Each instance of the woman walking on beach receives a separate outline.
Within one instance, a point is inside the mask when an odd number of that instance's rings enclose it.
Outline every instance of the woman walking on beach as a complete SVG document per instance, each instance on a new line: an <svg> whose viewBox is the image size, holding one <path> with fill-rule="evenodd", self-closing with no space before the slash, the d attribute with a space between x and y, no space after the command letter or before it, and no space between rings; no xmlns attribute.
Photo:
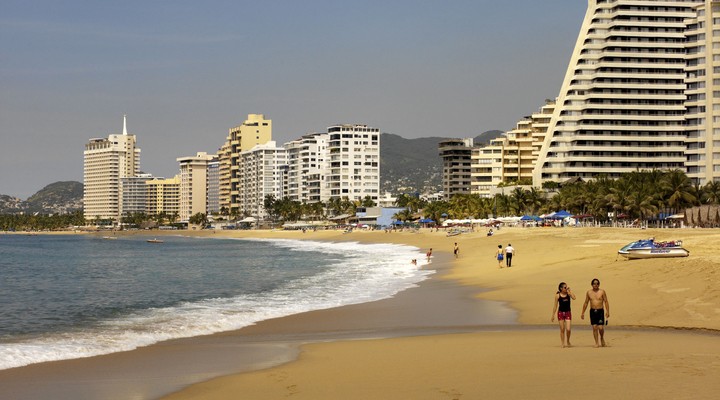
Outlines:
<svg viewBox="0 0 720 400"><path fill-rule="evenodd" d="M571 331L571 299L575 300L575 296L565 282L561 282L558 287L558 291L556 292L551 320L551 322L554 322L556 310L560 329L560 338L562 347L571 347L570 339Z"/></svg>
<svg viewBox="0 0 720 400"><path fill-rule="evenodd" d="M503 250L502 245L498 245L498 249L496 253L496 258L498 262L499 268L503 268L503 262L504 254Z"/></svg>

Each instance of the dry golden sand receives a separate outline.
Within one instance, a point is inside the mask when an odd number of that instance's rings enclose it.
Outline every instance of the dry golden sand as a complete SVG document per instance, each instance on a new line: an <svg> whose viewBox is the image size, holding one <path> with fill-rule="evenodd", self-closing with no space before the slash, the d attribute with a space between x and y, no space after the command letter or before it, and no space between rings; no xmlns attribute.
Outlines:
<svg viewBox="0 0 720 400"><path fill-rule="evenodd" d="M656 399L715 399L720 391L720 336L720 294L718 272L720 265L720 230L651 230L603 228L504 228L488 239L482 232L446 237L444 232L399 233L355 232L345 235L335 232L223 232L216 235L279 237L324 240L351 240L410 244L424 249L451 252L455 241L460 245L460 255L446 279L490 289L480 294L481 298L504 301L519 312L519 322L535 329L366 340L305 345L298 360L274 368L215 379L194 385L166 398L171 399L366 399L536 399L563 397ZM590 279L599 277L610 301L611 311L606 337L609 347L596 349L587 322L579 318L585 291L590 288ZM617 250L627 242L652 236L659 240L683 239L692 256L685 258L626 261L617 257ZM579 298L573 303L573 348L561 349L557 325L550 322L554 294L559 282L566 281ZM498 244L512 243L517 252L511 269L499 269L493 256ZM633 327L661 327L666 329L637 329Z"/></svg>

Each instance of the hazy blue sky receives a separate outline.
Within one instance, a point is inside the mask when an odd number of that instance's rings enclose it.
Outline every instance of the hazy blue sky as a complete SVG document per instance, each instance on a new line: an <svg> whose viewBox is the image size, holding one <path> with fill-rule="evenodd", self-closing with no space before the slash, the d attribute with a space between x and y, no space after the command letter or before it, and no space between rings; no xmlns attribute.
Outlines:
<svg viewBox="0 0 720 400"><path fill-rule="evenodd" d="M584 0L353 1L192 1L0 0L0 193L26 198L49 183L62 180L82 180L83 149L88 139L122 132L122 114L128 114L128 131L138 136L143 171L170 178L179 170L175 159L201 151L214 152L224 141L229 128L241 124L249 113L260 113L273 120L275 141L282 144L308 132L321 131L336 123L362 123L408 138L436 136L470 137L491 129L510 130L520 118L537 110L547 98L556 98L587 6Z"/></svg>

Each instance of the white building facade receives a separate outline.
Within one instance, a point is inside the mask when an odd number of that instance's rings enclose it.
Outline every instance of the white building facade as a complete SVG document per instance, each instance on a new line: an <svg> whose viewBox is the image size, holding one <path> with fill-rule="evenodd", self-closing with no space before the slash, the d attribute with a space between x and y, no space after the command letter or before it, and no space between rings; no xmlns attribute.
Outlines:
<svg viewBox="0 0 720 400"><path fill-rule="evenodd" d="M285 181L284 177L287 164L287 149L277 146L275 141L269 141L263 144L257 145L248 151L239 153L238 164L241 168L238 174L239 179L238 190L238 210L241 215L262 219L267 218L268 214L263 206L266 196L271 195L278 199L285 197L284 191Z"/></svg>
<svg viewBox="0 0 720 400"><path fill-rule="evenodd" d="M685 169L686 163L694 175L699 177L702 160L700 156L707 148L701 149L700 142L708 143L709 134L714 134L701 115L701 103L707 100L707 91L699 88L702 80L707 88L709 65L699 69L700 62L720 63L708 52L714 45L706 41L715 33L706 29L701 42L698 21L695 30L687 28L699 14L698 6L713 4L708 0L590 0L580 32L533 173L533 184L540 187L544 181L562 182L575 177L588 179L602 174L612 178L637 170L660 169ZM691 126L690 149L686 157L687 117ZM694 107L686 116L686 107ZM700 70L706 74L700 79Z"/></svg>
<svg viewBox="0 0 720 400"><path fill-rule="evenodd" d="M380 193L380 134L379 129L357 124L345 124L328 127L328 135L325 178L321 190L320 200L326 202L331 199L341 199L345 197L352 201L359 200L369 197L377 203Z"/></svg>
<svg viewBox="0 0 720 400"><path fill-rule="evenodd" d="M85 145L83 168L83 175L84 191L83 198L85 219L89 220L104 219L111 219L119 222L121 215L121 204L122 198L121 179L135 176L140 167L140 149L136 144L136 136L127 134L126 118L124 118L123 134L110 134L107 139L98 138L92 139Z"/></svg>
<svg viewBox="0 0 720 400"><path fill-rule="evenodd" d="M287 169L285 194L290 200L308 203L314 203L322 200L322 194L323 184L328 166L326 162L327 154L327 144L329 136L327 133L310 133L296 140L287 143L283 146L287 151Z"/></svg>

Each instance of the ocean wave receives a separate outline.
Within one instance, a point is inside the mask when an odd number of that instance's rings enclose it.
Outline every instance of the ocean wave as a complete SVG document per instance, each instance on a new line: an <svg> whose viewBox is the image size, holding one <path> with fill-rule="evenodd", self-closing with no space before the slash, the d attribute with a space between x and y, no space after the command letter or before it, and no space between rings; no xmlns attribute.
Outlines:
<svg viewBox="0 0 720 400"><path fill-rule="evenodd" d="M29 338L4 338L0 344L0 370L42 362L93 356L129 350L171 339L197 336L239 329L264 320L298 313L378 300L391 297L397 293L415 286L435 271L420 268L426 263L419 249L411 246L387 244L362 244L354 242L324 242L277 239L251 239L297 252L311 251L338 255L337 260L326 266L321 273L283 283L269 291L222 298L210 298L162 308L148 308L101 321L90 327L84 327L65 332L55 332ZM411 264L412 259L418 259L418 265Z"/></svg>

